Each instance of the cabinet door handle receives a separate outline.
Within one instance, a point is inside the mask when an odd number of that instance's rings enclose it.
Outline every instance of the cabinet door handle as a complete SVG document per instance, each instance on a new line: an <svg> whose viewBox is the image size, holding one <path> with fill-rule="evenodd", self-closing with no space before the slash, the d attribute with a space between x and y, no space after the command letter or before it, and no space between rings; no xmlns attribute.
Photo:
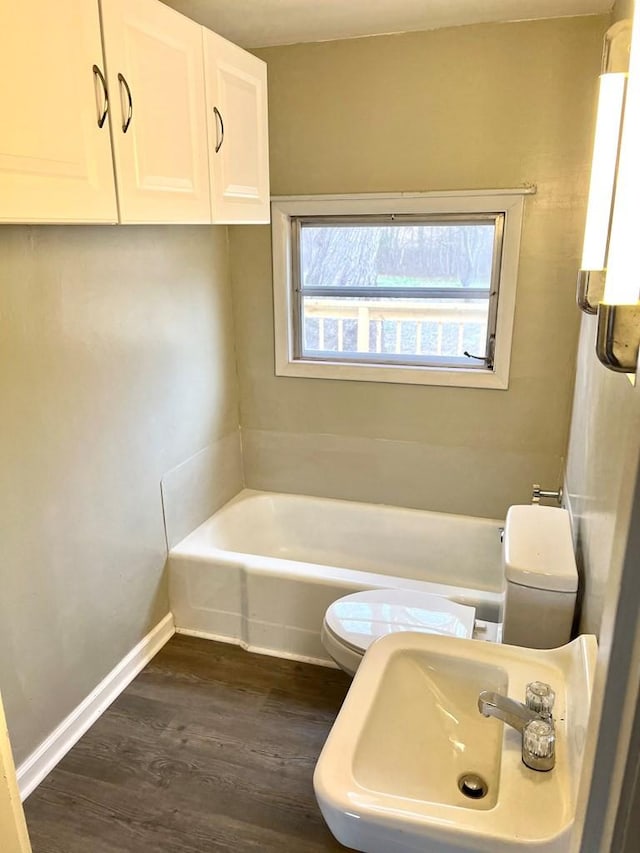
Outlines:
<svg viewBox="0 0 640 853"><path fill-rule="evenodd" d="M95 63L92 70L94 74L100 81L104 95L102 112L99 114L97 124L100 129L103 127L109 110L109 103L107 85L104 77L99 67Z"/></svg>
<svg viewBox="0 0 640 853"><path fill-rule="evenodd" d="M118 73L118 80L122 90L124 86L128 100L128 108L126 118L124 116L124 110L123 113L122 133L126 133L129 128L132 119L133 105L132 97L130 88L124 76L120 73Z"/></svg>
<svg viewBox="0 0 640 853"><path fill-rule="evenodd" d="M223 143L225 134L223 117L217 107L214 105L213 110L216 122L216 139L215 154L219 153Z"/></svg>

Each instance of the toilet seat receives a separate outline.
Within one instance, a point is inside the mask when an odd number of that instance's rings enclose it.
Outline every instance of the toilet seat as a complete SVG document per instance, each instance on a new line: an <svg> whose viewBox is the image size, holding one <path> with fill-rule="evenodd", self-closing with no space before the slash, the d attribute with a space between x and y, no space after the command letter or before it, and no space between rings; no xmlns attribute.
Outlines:
<svg viewBox="0 0 640 853"><path fill-rule="evenodd" d="M354 672L361 658L367 649L375 640L384 635L401 631L414 631L463 638L471 638L474 632L475 608L455 602L441 596L404 589L377 589L350 594L336 601L326 611L321 639L327 650L340 666Z"/></svg>

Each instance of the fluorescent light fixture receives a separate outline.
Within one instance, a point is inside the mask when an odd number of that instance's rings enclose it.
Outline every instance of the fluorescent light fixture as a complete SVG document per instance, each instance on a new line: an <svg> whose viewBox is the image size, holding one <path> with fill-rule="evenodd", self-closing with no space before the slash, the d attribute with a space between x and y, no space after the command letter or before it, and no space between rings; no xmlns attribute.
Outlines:
<svg viewBox="0 0 640 853"><path fill-rule="evenodd" d="M616 372L637 373L640 338L640 269L638 265L638 204L640 200L640 1L636 6L635 11L622 135L606 275L604 298L598 309L598 323L596 351L601 362Z"/></svg>
<svg viewBox="0 0 640 853"><path fill-rule="evenodd" d="M585 270L604 270L606 266L608 243L620 137L621 124L627 75L623 73L607 73L600 76L598 107L585 232L581 268Z"/></svg>
<svg viewBox="0 0 640 853"><path fill-rule="evenodd" d="M640 3L637 4L634 22L634 35L631 52L617 182L615 196L615 205L612 221L604 299L607 304L636 304L640 293L640 272L638 266L638 223L640 195Z"/></svg>
<svg viewBox="0 0 640 853"><path fill-rule="evenodd" d="M577 303L585 313L596 314L598 304L603 300L607 260L620 145L621 126L624 107L631 37L632 22L626 19L613 24L607 31L604 38L602 65L602 74L600 78L598 104L582 261L577 280Z"/></svg>
<svg viewBox="0 0 640 853"><path fill-rule="evenodd" d="M603 297L606 265L619 150L622 116L624 105L627 74L623 72L601 74L600 78L598 104L586 222L581 267L578 274L577 299L579 307L586 313L595 314L599 303Z"/></svg>

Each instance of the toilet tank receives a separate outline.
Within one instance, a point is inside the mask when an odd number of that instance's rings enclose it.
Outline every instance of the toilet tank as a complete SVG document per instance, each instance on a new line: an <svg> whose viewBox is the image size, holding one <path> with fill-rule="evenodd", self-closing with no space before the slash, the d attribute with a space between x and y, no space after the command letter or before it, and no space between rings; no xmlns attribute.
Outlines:
<svg viewBox="0 0 640 853"><path fill-rule="evenodd" d="M506 519L503 546L503 566L505 582L505 597L503 619L503 642L530 648L555 648L570 641L578 586L578 577L568 512L564 509L534 505L519 505L510 507Z"/></svg>

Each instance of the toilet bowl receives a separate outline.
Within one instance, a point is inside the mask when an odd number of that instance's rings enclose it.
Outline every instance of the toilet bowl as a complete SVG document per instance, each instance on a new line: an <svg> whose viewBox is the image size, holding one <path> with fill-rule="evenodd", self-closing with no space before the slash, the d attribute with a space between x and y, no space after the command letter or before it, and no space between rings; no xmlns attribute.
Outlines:
<svg viewBox="0 0 640 853"><path fill-rule="evenodd" d="M329 606L325 614L321 635L323 646L334 661L348 674L354 675L369 646L381 636L406 630L491 641L538 649L555 648L570 641L578 584L578 576L573 549L569 516L565 509L533 505L511 506L506 517L502 554L504 584L502 621L496 624L475 619L475 609L437 595L396 588L369 590L342 597Z"/></svg>

